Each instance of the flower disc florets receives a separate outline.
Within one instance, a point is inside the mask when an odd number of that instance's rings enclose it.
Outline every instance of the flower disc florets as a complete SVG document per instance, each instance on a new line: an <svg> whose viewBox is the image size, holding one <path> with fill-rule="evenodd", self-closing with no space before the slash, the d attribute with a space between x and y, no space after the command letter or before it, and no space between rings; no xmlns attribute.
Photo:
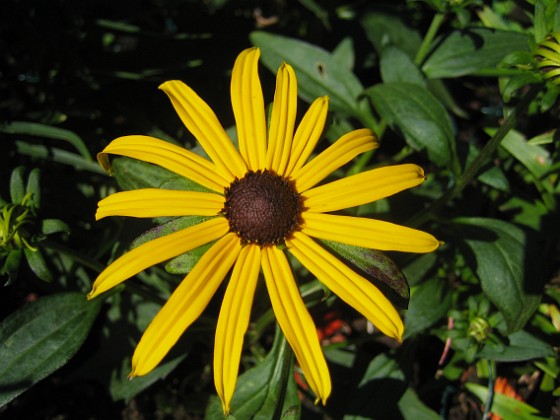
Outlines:
<svg viewBox="0 0 560 420"><path fill-rule="evenodd" d="M228 220L230 227L230 231L237 233L241 239L243 243L254 243L262 246L282 243L299 225L302 208L302 200L290 181L268 170L249 171L243 178L234 180L225 191L226 200L222 212Z"/></svg>

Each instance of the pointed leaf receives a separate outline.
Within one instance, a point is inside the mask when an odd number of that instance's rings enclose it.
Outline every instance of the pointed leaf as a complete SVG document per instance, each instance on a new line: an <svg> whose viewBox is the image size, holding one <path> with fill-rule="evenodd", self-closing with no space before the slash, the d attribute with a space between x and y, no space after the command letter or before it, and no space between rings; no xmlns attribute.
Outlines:
<svg viewBox="0 0 560 420"><path fill-rule="evenodd" d="M24 253L30 268L41 280L49 282L53 282L53 274L49 269L43 256L40 249L35 250L31 250L27 248L24 248Z"/></svg>
<svg viewBox="0 0 560 420"><path fill-rule="evenodd" d="M40 176L40 169L35 168L29 174L27 182L26 191L27 194L31 194L30 206L36 209L40 208L41 202Z"/></svg>
<svg viewBox="0 0 560 420"><path fill-rule="evenodd" d="M78 350L84 341L100 308L102 300L87 301L83 293L64 293L44 297L21 308L3 320L0 326L0 406L5 405L27 389L65 364Z"/></svg>
<svg viewBox="0 0 560 420"><path fill-rule="evenodd" d="M25 167L19 166L13 170L11 175L10 182L10 188L11 202L15 204L21 204L25 195L25 184L24 179Z"/></svg>

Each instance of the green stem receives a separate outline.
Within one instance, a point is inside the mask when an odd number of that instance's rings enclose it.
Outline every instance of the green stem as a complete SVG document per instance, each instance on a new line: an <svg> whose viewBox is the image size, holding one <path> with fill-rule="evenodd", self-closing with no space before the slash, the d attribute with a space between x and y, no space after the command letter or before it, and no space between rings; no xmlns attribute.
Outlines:
<svg viewBox="0 0 560 420"><path fill-rule="evenodd" d="M446 16L442 13L438 13L434 15L434 16L426 34L418 51L415 58L415 65L420 66L426 57L430 49L432 42L436 35Z"/></svg>
<svg viewBox="0 0 560 420"><path fill-rule="evenodd" d="M457 196L471 181L478 173L482 167L489 160L505 137L517 124L520 118L525 112L532 101L537 95L543 86L540 85L532 85L527 93L521 99L489 141L483 148L478 155L463 173L455 185L429 207L420 212L408 222L410 226L420 226L430 219L443 207L451 200Z"/></svg>
<svg viewBox="0 0 560 420"><path fill-rule="evenodd" d="M493 366L491 361L487 361L488 365L489 372L488 383L488 394L487 399L485 403L485 410L483 414L483 420L486 420L490 418L491 412L494 396L494 382Z"/></svg>

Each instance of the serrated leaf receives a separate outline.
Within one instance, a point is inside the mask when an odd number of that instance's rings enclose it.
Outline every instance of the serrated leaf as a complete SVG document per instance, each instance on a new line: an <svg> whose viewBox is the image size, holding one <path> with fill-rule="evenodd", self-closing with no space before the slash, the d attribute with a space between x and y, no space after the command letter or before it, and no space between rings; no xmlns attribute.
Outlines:
<svg viewBox="0 0 560 420"><path fill-rule="evenodd" d="M454 138L450 119L445 109L437 99L425 88L416 84L402 83L389 83L379 84L367 89L365 93L370 97L378 113L392 126L401 131L407 142L412 148L419 151L425 149L431 161L441 166L450 164L452 145Z"/></svg>
<svg viewBox="0 0 560 420"><path fill-rule="evenodd" d="M499 220L487 218L460 218L455 220L459 229L457 233L467 248L464 250L466 259L481 282L482 290L491 302L500 310L507 324L508 333L512 333L521 329L537 308L541 298L543 277L542 266L537 249L528 238L524 231L512 224Z"/></svg>
<svg viewBox="0 0 560 420"><path fill-rule="evenodd" d="M408 305L410 294L408 283L402 271L391 259L381 252L376 250L354 246L332 241L322 240L321 242L340 256L352 264L351 265L383 291L389 297L397 301L393 303L406 308Z"/></svg>
<svg viewBox="0 0 560 420"><path fill-rule="evenodd" d="M5 405L27 389L65 364L78 350L87 336L101 305L102 300L87 301L83 293L64 293L43 297L19 309L3 320L0 326L0 406Z"/></svg>
<svg viewBox="0 0 560 420"><path fill-rule="evenodd" d="M294 380L292 351L278 327L272 348L262 363L240 375L231 404L231 412L229 418L234 419L252 419L267 420L279 415L294 416L299 417L301 403L297 395L297 388ZM212 397L206 409L205 419L224 419L220 400L216 397ZM280 398L284 394L284 401ZM289 369L284 368L288 365Z"/></svg>
<svg viewBox="0 0 560 420"><path fill-rule="evenodd" d="M257 31L250 34L251 42L262 50L262 61L267 68L275 74L283 60L293 67L298 77L298 93L305 101L310 102L321 96L329 95L329 108L338 111L355 116L360 116L358 97L362 94L363 88L358 78L346 66L335 59L332 54L325 50L313 45L297 39Z"/></svg>
<svg viewBox="0 0 560 420"><path fill-rule="evenodd" d="M530 405L500 393L494 393L491 411L492 413L505 419L532 420L543 420L547 418L538 415L539 411ZM468 390L472 393L483 403L487 401L488 395L488 388L484 386L472 383L466 383L465 385Z"/></svg>
<svg viewBox="0 0 560 420"><path fill-rule="evenodd" d="M515 51L530 51L529 40L527 35L515 32L494 30L486 28L471 28L464 30L454 30L441 39L437 40L435 49L427 59L422 68L428 78L453 78L471 74L486 69L495 69L505 56Z"/></svg>

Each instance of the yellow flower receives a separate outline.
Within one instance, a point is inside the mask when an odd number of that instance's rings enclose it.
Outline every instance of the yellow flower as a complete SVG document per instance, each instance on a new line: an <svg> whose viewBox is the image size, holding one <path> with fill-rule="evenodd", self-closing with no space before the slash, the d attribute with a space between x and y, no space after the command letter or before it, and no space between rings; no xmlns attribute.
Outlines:
<svg viewBox="0 0 560 420"><path fill-rule="evenodd" d="M196 182L213 192L144 189L116 193L100 201L96 219L111 216L149 217L198 215L215 217L199 224L140 245L117 259L98 276L88 297L93 298L149 267L216 240L177 288L146 330L134 352L132 377L147 374L157 366L182 334L201 314L230 270L231 274L220 312L215 336L214 365L215 386L222 401L224 413L228 413L236 384L244 336L249 324L252 302L259 274L262 270L275 316L318 400L325 403L331 391L330 377L313 322L300 295L285 252L292 254L330 290L362 314L386 335L401 341L403 325L398 313L387 298L372 284L319 245L313 238L329 240L374 249L425 253L435 250L440 243L430 234L382 221L329 213L381 199L424 182L423 170L416 165L406 164L375 169L317 186L326 177L358 155L378 147L374 135L369 129L359 129L348 133L308 162L323 130L327 114L328 98L323 96L313 102L296 130L297 80L292 67L285 63L279 68L269 127L266 122L264 101L258 73L259 50L251 47L237 57L232 73L231 96L238 136L239 150L235 147L211 109L191 88L179 81L170 81L159 86L169 97L180 118L208 154L210 161L190 151L152 137L135 135L115 139L97 157L104 170L110 170L108 154L125 156L158 165Z"/></svg>

